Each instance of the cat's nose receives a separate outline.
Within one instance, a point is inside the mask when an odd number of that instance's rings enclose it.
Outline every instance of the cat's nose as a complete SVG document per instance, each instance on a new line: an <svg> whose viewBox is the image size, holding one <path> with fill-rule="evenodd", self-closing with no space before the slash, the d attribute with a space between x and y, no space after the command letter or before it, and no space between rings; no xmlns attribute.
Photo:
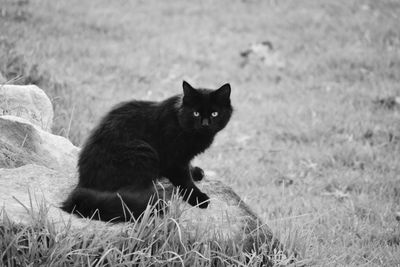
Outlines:
<svg viewBox="0 0 400 267"><path fill-rule="evenodd" d="M209 119L207 118L203 118L202 121L202 126L208 126L209 124Z"/></svg>

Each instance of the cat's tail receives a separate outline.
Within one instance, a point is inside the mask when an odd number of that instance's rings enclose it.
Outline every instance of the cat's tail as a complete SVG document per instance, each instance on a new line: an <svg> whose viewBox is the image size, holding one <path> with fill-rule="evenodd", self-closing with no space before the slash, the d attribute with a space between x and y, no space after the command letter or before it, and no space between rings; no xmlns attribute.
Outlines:
<svg viewBox="0 0 400 267"><path fill-rule="evenodd" d="M154 204L157 198L153 190L150 192L146 191L146 192L135 193L126 191L112 192L105 192L87 188L76 187L68 197L62 204L61 209L69 213L73 213L83 217L87 217L98 220L106 221L119 222L128 221L132 219L132 217L136 219L144 212L148 205L149 204Z"/></svg>

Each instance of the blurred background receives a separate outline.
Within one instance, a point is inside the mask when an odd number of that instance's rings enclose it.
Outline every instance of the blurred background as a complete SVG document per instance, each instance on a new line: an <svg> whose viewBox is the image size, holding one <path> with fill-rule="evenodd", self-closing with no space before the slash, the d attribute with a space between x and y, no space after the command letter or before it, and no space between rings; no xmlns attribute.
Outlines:
<svg viewBox="0 0 400 267"><path fill-rule="evenodd" d="M183 78L196 87L216 88L227 82L231 83L235 113L228 127L219 134L213 146L195 161L207 171L209 179L219 179L230 185L271 227L287 244L296 246L303 255L317 265L394 265L400 263L400 50L400 0L323 0L242 0L196 1L116 0L112 1L52 0L0 0L0 79L17 84L36 84L48 94L54 104L55 116L53 133L68 137L75 145L81 145L99 119L116 103L132 99L160 100L181 92Z"/></svg>

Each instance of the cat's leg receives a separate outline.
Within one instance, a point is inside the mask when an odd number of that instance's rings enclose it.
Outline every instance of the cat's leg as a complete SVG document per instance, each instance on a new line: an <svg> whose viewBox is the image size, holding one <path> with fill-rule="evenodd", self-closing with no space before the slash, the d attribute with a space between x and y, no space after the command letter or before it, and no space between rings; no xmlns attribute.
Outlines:
<svg viewBox="0 0 400 267"><path fill-rule="evenodd" d="M190 165L190 172L192 177L194 181L201 181L204 177L205 176L204 172L201 168L196 166L194 167Z"/></svg>
<svg viewBox="0 0 400 267"><path fill-rule="evenodd" d="M170 168L165 176L171 181L174 186L179 187L179 192L183 197L183 199L193 206L197 205L201 208L207 208L209 203L209 197L204 193L195 185L191 176L190 170L190 166L177 166L173 168Z"/></svg>

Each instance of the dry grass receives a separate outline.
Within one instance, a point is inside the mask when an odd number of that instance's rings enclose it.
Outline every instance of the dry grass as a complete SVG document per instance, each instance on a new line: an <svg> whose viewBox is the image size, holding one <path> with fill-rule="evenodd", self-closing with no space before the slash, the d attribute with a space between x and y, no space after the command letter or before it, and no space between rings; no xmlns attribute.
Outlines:
<svg viewBox="0 0 400 267"><path fill-rule="evenodd" d="M61 1L41 0L22 5L17 13L9 3L3 7L7 14L0 16L0 39L12 45L12 51L24 57L26 73L37 63L38 73L48 73L48 79L41 85L55 103L56 118L54 132L68 137L76 144L81 144L88 132L111 106L124 99L161 99L179 92L181 80L186 79L198 85L215 87L229 81L233 88L233 102L236 112L228 128L219 135L213 147L196 161L235 189L288 245L295 245L305 260L316 266L342 265L393 266L400 264L400 228L395 213L400 211L400 109L398 104L388 105L386 99L400 95L400 4L397 0L303 1L242 1L232 0L190 2L184 1ZM248 49L249 42L270 41L282 62L267 66L254 56L245 65L240 53Z"/></svg>
<svg viewBox="0 0 400 267"><path fill-rule="evenodd" d="M40 212L31 212L32 224L28 225L20 225L10 221L5 211L0 208L0 217L2 221L0 228L0 252L1 266L110 266L254 266L259 266L263 263L278 263L286 264L293 260L289 258L277 247L273 248L272 244L261 244L256 253L247 250L243 244L232 242L222 233L212 226L208 227L207 232L196 230L194 222L186 224L181 222L180 217L186 210L176 193L168 204L168 211L162 218L154 215L157 211L149 206L143 214L141 220L129 222L118 227L111 225L107 227L100 225L88 227L83 226L79 229L71 227L70 222L66 221L64 225L56 225L47 219L48 205L32 196L32 205L38 205L38 208L25 207L30 213L33 209Z"/></svg>

